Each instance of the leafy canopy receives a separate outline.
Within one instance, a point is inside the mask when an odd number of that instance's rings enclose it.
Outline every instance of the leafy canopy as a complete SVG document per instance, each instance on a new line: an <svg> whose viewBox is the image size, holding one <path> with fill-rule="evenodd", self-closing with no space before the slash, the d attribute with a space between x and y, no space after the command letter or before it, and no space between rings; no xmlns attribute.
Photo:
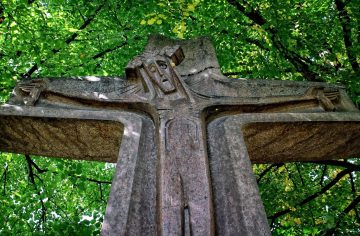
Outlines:
<svg viewBox="0 0 360 236"><path fill-rule="evenodd" d="M235 78L323 81L344 84L355 104L360 104L359 55L360 49L358 1L354 0L326 0L322 1L304 0L266 0L258 1L228 0L128 1L100 0L89 1L81 0L2 0L0 6L0 102L6 101L16 82L25 78L48 77L63 77L89 75L123 75L125 66L129 60L143 50L149 34L161 34L175 38L192 38L202 35L208 35L215 45L223 74ZM110 164L63 160L1 153L0 164L0 212L0 234L78 235L99 234L114 166ZM315 235L328 233L359 234L360 223L359 210L359 161L354 159L349 161L330 161L320 164L306 163L255 165L254 170L257 176L262 196L274 235Z"/></svg>

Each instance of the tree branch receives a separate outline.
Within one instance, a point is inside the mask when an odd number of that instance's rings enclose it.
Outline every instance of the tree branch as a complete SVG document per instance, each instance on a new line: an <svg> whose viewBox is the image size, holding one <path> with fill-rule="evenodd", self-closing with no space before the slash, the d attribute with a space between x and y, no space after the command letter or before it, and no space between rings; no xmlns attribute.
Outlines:
<svg viewBox="0 0 360 236"><path fill-rule="evenodd" d="M324 81L320 79L318 74L314 72L311 71L309 65L304 61L308 61L308 60L301 57L299 55L292 51L287 49L280 40L281 39L277 39L276 33L277 34L275 29L268 30L272 32L271 37L275 47L282 53L283 57L289 61L295 67L296 71L297 71L302 74L302 75L306 80L311 81L321 82Z"/></svg>
<svg viewBox="0 0 360 236"><path fill-rule="evenodd" d="M359 204L360 200L360 195L359 195L341 212L337 218L337 220L335 226L327 231L325 235L335 235L336 231L336 230L339 226L341 221L345 215L349 213L351 210L356 209L357 204Z"/></svg>
<svg viewBox="0 0 360 236"><path fill-rule="evenodd" d="M127 38L126 36L126 41L123 42L113 48L107 49L103 51L98 53L91 57L91 59L95 59L94 60L102 57L107 54L112 52L128 44L127 39ZM67 69L66 72L70 71L73 68L85 66L83 65L87 62L83 63ZM101 65L97 64L97 67Z"/></svg>
<svg viewBox="0 0 360 236"><path fill-rule="evenodd" d="M35 168L40 174L45 172L49 170L45 169L44 170L39 167L29 156L30 155L25 155L27 159L28 163L29 163L33 166L35 167Z"/></svg>
<svg viewBox="0 0 360 236"><path fill-rule="evenodd" d="M25 155L27 161L28 163L28 167L30 164L30 166L35 168L39 174L40 174L50 171L47 169L42 169L31 159L29 155ZM98 180L90 178L85 178L85 180L96 183L101 184L112 184L112 182L110 181L106 181ZM34 175L32 168L31 169L31 175L33 180L35 180L34 177L36 177L40 179L42 181L35 173ZM72 174L66 174L70 177L72 177L76 178L81 179L81 176L77 176ZM59 174L58 172L52 171L50 172L53 174ZM35 184L35 181L34 182Z"/></svg>
<svg viewBox="0 0 360 236"><path fill-rule="evenodd" d="M98 53L92 57L92 59L96 59L101 57L108 53L112 52L128 44L127 41L124 42L118 45L113 48L109 49L107 49L99 53Z"/></svg>
<svg viewBox="0 0 360 236"><path fill-rule="evenodd" d="M25 155L26 160L28 165L28 176L30 181L34 187L34 188L36 192L39 197L41 206L41 214L40 219L41 217L41 222L39 220L37 227L39 231L40 229L41 223L42 222L44 224L46 220L46 213L47 209L41 196L41 194L37 187L36 183L35 182L35 175L33 171L33 164L35 164L31 159L29 155Z"/></svg>
<svg viewBox="0 0 360 236"><path fill-rule="evenodd" d="M259 25L261 26L265 24L266 24L267 21L263 18L257 10L251 9L251 7L245 2L246 3L242 3L246 5L247 6L242 5L238 2L235 0L228 0L227 2L235 7L236 7L237 10L241 12L254 22Z"/></svg>
<svg viewBox="0 0 360 236"><path fill-rule="evenodd" d="M106 4L100 4L93 14L89 16L89 18L85 21L83 23L79 28L79 30L82 30L86 28L94 19L99 12L104 6ZM28 78L31 77L32 74L39 69L38 65L36 62L26 73L22 74L23 79L24 78ZM65 40L65 43L68 45L72 42L78 37L78 33L73 33L69 38ZM59 52L61 50L59 49L52 49L52 52L55 54ZM44 59L43 58L40 62L40 64L43 64L46 60Z"/></svg>
<svg viewBox="0 0 360 236"><path fill-rule="evenodd" d="M353 52L353 47L351 39L350 17L345 7L347 5L341 0L335 0L335 3L338 14L338 17L342 27L343 37L344 42L347 55L352 68L354 72L358 73L360 72L358 63L355 55Z"/></svg>
<svg viewBox="0 0 360 236"><path fill-rule="evenodd" d="M304 78L309 81L321 81L320 76L316 73L310 70L310 66L305 62L311 63L311 61L307 59L302 57L296 53L286 48L281 41L276 30L270 27L266 27L265 29L270 35L271 40L272 40L275 47L283 56L287 60L292 64L299 73L301 73ZM227 2L235 7L239 11L246 16L256 24L263 27L267 22L265 18L263 18L259 11L255 10L248 4L244 0L241 4L235 0L227 0Z"/></svg>
<svg viewBox="0 0 360 236"><path fill-rule="evenodd" d="M338 166L346 168L353 171L360 171L360 165L358 165L347 162L335 160L329 160L325 161L311 161L307 163L309 163L320 164L334 166Z"/></svg>
<svg viewBox="0 0 360 236"><path fill-rule="evenodd" d="M33 163L29 155L25 155L26 160L28 165L28 177L29 181L33 184L35 189L37 190L37 187L35 183L34 175L32 167L32 163Z"/></svg>
<svg viewBox="0 0 360 236"><path fill-rule="evenodd" d="M104 199L103 194L102 184L100 183L97 185L99 186L100 194L100 201L104 202L105 203L106 203L106 199Z"/></svg>
<svg viewBox="0 0 360 236"><path fill-rule="evenodd" d="M259 183L264 176L274 167L277 167L278 168L284 165L284 163L275 163L273 164L272 164L268 167L261 173L260 174L258 180L257 178L257 183Z"/></svg>
<svg viewBox="0 0 360 236"><path fill-rule="evenodd" d="M268 47L267 49L263 44L263 43L258 40L247 38L246 37L245 41L251 44L255 45L263 50L264 50L269 52L270 51Z"/></svg>
<svg viewBox="0 0 360 236"><path fill-rule="evenodd" d="M259 177L257 179L257 183L259 183L264 176L274 167L277 165L275 164L271 164L271 165L267 167L264 171L260 173Z"/></svg>
<svg viewBox="0 0 360 236"><path fill-rule="evenodd" d="M351 173L353 171L350 169L345 169L337 174L335 178L321 189L321 190L311 195L305 199L295 205L294 207L302 206L316 198L322 194L323 194L336 184L341 178L347 174ZM272 220L273 221L277 218L283 215L287 214L291 212L291 208L288 208L286 209L276 213L268 218Z"/></svg>
<svg viewBox="0 0 360 236"><path fill-rule="evenodd" d="M338 217L336 225L338 226L342 218L352 210L353 210L360 201L360 195L356 197L343 211Z"/></svg>
<svg viewBox="0 0 360 236"><path fill-rule="evenodd" d="M357 195L357 193L354 180L352 173L349 173L350 183L351 183L351 187L354 197L358 196ZM354 209L355 213L358 224L360 224L360 218L359 213L355 207Z"/></svg>
<svg viewBox="0 0 360 236"><path fill-rule="evenodd" d="M94 14L90 15L88 19L83 22L83 23L79 28L79 30L82 30L86 28L94 19L99 12L104 6L106 4L101 4L101 6L100 4L96 10L95 10ZM71 42L77 38L78 34L79 33L74 33L66 40L65 41L66 44L70 44Z"/></svg>

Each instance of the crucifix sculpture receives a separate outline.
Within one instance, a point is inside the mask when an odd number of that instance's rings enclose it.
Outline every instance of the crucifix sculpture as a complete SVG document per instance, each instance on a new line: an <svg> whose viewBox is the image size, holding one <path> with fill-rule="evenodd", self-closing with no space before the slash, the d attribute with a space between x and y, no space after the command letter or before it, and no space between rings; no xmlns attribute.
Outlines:
<svg viewBox="0 0 360 236"><path fill-rule="evenodd" d="M49 78L25 81L17 85L9 102L0 108L0 150L10 152L113 162L117 162L116 170L102 228L102 235L271 235L250 163L267 163L338 158L360 155L360 113L352 103L341 86L309 82L252 80L237 80L227 78L221 74L214 49L207 38L177 41L158 36L150 38L149 43L143 54L134 58L126 68L126 78L91 76L59 79Z"/></svg>

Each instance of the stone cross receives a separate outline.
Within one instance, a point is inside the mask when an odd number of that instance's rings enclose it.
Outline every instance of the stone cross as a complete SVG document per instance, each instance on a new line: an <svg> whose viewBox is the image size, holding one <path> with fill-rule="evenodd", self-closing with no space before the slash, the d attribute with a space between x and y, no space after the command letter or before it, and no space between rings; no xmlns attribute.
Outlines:
<svg viewBox="0 0 360 236"><path fill-rule="evenodd" d="M117 162L116 170L102 228L101 235L271 235L255 179L252 173L251 163L268 163L339 158L360 155L360 114L346 94L343 87L324 83L306 82L228 79L221 74L214 48L207 38L177 41L158 36L149 38L149 43L143 54L134 58L126 68L126 78L92 76L56 79L48 78L25 81L17 84L9 103L0 107L0 151L112 162Z"/></svg>

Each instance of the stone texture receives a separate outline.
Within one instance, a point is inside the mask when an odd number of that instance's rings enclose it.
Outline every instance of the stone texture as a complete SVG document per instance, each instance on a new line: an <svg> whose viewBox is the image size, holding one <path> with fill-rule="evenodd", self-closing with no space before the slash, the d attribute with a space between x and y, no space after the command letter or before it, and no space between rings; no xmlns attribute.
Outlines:
<svg viewBox="0 0 360 236"><path fill-rule="evenodd" d="M8 105L0 106L0 150L13 152L92 160L117 162L117 166L102 229L102 235L271 235L251 167L251 163L267 163L306 160L319 160L360 155L360 114L346 94L343 86L308 82L229 79L222 75L213 46L207 37L191 40L173 40L158 36L149 38L149 43L144 52L130 61L125 70L126 78L89 76L66 78L48 78L23 81L16 86Z"/></svg>
<svg viewBox="0 0 360 236"><path fill-rule="evenodd" d="M316 121L311 122L307 121L291 122L261 123L256 123L245 126L243 130L249 154L252 158L253 163L269 163L297 161L314 161L326 159L335 159L359 156L360 152L360 122L327 122L327 123Z"/></svg>
<svg viewBox="0 0 360 236"><path fill-rule="evenodd" d="M282 113L260 114L247 114L228 116L227 118L238 121L233 123L241 128L249 155L252 163L269 163L299 161L311 161L335 159L360 156L360 112L354 112L342 113L338 112L330 113Z"/></svg>
<svg viewBox="0 0 360 236"><path fill-rule="evenodd" d="M119 144L122 139L123 131L123 125L118 122L71 119L49 118L27 117L5 116L0 116L0 149L4 151L21 153L24 154L30 153L39 155L80 159L105 161L109 162L116 158L119 152Z"/></svg>
<svg viewBox="0 0 360 236"><path fill-rule="evenodd" d="M240 127L232 122L227 122L226 118L220 118L210 123L208 127L209 151L210 172L212 177L212 184L214 199L216 222L216 235L270 235L270 229L267 222L266 216L259 194L256 181L252 172L251 163L246 148Z"/></svg>
<svg viewBox="0 0 360 236"><path fill-rule="evenodd" d="M128 128L127 136L132 137L123 142L121 148L114 178L102 228L101 235L157 235L156 217L157 215L156 204L156 181L158 168L158 159L156 153L154 135L154 127L150 119L138 116L136 120L132 120L131 124Z"/></svg>
<svg viewBox="0 0 360 236"><path fill-rule="evenodd" d="M259 196L256 182L251 169L251 163L268 163L292 161L312 161L360 155L360 113L353 113L285 113L247 114L231 115L214 119L208 124L207 128L210 170L214 198L216 230L216 235L267 235L270 231L268 227L265 213Z"/></svg>

